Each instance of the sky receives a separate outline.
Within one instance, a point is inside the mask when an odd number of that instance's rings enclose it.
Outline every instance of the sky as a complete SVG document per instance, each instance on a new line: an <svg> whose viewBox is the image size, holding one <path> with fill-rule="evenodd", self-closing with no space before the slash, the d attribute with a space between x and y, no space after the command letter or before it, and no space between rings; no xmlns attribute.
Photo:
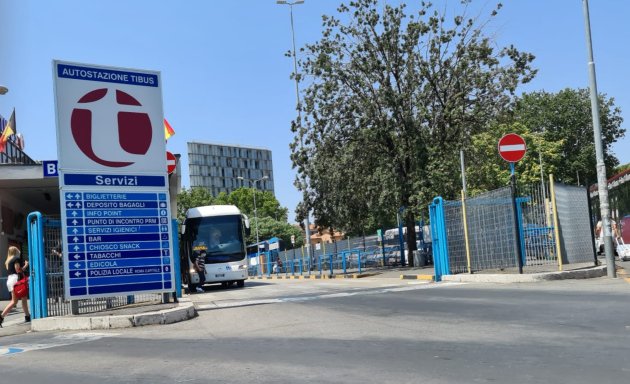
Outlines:
<svg viewBox="0 0 630 384"><path fill-rule="evenodd" d="M295 83L290 78L294 62L284 54L292 49L289 7L270 0L211 1L207 0L170 1L156 0L0 0L0 83L10 89L8 93L0 98L0 114L7 118L15 107L18 132L24 135L27 155L37 160L57 159L52 60L161 71L164 115L177 133L167 142L167 151L182 154L182 185L189 187L187 142L194 141L261 147L272 150L276 196L281 204L289 209L289 219L293 220L300 194L293 185L295 174L290 161L290 122L296 115ZM568 87L576 88L589 86L582 0L505 0L499 15L487 28L499 47L511 44L536 56L534 65L540 72L532 82L519 88L519 92L544 91L555 92ZM614 98L626 121L622 126L627 128L630 116L630 48L630 30L627 26L630 4L627 0L602 0L589 2L598 91ZM341 0L305 0L304 4L294 6L295 37L297 48L321 38L321 15L334 15ZM617 142L613 149L622 164L630 162L630 135ZM473 14L484 11L486 15L494 3L487 0L476 0L470 8ZM442 9L457 9L459 1L433 0ZM407 0L410 9L420 2ZM396 4L400 1L388 0L381 3Z"/></svg>

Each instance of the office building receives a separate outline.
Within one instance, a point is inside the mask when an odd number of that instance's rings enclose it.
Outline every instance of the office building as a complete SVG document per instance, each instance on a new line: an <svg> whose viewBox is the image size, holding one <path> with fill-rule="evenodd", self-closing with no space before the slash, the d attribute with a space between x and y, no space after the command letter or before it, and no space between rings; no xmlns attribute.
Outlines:
<svg viewBox="0 0 630 384"><path fill-rule="evenodd" d="M260 180L256 184L257 189L274 193L274 185L272 155L271 151L267 149L234 145L193 142L188 142L188 152L190 187L205 187L214 197L223 192L229 193L241 187L251 187L254 180ZM269 178L265 180L261 180L265 176Z"/></svg>

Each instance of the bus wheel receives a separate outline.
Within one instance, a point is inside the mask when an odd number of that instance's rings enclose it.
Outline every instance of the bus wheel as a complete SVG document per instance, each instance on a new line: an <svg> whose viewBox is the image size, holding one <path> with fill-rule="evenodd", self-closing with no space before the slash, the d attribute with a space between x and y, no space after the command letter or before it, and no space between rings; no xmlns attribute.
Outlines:
<svg viewBox="0 0 630 384"><path fill-rule="evenodd" d="M229 282L222 282L221 284L223 288L228 288L230 284Z"/></svg>
<svg viewBox="0 0 630 384"><path fill-rule="evenodd" d="M237 283L237 287L242 288L243 288L245 284L245 280L238 280Z"/></svg>

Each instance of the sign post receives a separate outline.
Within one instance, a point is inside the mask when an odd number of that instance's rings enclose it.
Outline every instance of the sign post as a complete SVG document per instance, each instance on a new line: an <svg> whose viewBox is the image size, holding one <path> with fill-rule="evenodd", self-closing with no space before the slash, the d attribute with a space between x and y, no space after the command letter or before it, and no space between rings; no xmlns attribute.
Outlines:
<svg viewBox="0 0 630 384"><path fill-rule="evenodd" d="M61 200L62 234L64 254L64 281L66 298L72 300L96 297L121 296L143 293L166 293L175 291L174 281L171 215L166 163L160 74L156 72L53 61L55 91L59 182Z"/></svg>
<svg viewBox="0 0 630 384"><path fill-rule="evenodd" d="M501 157L510 163L511 176L510 179L512 204L514 219L514 231L517 263L519 274L523 274L523 256L521 246L521 241L520 230L518 222L518 214L516 198L516 180L514 163L522 159L526 152L526 145L525 141L519 134L509 133L502 137L498 143L498 150Z"/></svg>

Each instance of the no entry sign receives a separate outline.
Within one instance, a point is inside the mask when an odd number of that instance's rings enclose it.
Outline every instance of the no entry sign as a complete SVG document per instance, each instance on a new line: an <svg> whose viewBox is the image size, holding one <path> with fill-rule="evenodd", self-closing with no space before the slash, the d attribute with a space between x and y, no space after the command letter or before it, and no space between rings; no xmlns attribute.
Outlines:
<svg viewBox="0 0 630 384"><path fill-rule="evenodd" d="M176 158L171 152L167 151L166 153L167 165L167 173L169 174L173 173L176 167Z"/></svg>
<svg viewBox="0 0 630 384"><path fill-rule="evenodd" d="M522 159L526 152L526 144L524 139L517 134L511 133L507 134L500 139L498 143L498 150L501 157L505 160L509 162L516 162Z"/></svg>

